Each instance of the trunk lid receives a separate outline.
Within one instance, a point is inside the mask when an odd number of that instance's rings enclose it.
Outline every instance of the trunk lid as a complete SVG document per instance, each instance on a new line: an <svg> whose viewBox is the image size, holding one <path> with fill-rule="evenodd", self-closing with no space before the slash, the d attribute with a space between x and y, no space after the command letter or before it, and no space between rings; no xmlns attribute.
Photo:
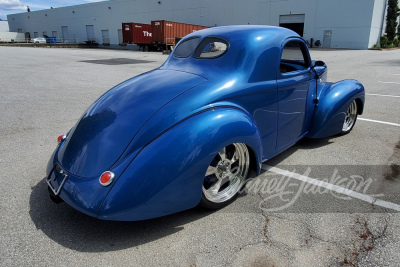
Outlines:
<svg viewBox="0 0 400 267"><path fill-rule="evenodd" d="M77 176L88 177L98 176L112 166L122 154L140 129L160 108L185 91L205 81L202 77L189 73L167 70L154 70L126 81L110 90L102 96L86 111L78 122L71 130L65 142L58 152L58 159L64 169Z"/></svg>

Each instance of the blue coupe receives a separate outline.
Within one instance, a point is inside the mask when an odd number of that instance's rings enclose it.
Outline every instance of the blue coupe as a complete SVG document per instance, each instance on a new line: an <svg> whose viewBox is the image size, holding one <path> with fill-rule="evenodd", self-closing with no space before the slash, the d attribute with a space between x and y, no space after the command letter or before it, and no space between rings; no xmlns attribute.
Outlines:
<svg viewBox="0 0 400 267"><path fill-rule="evenodd" d="M58 138L59 144L50 159L47 169L47 182L51 198L58 203L64 201L77 210L99 219L128 221L148 219L174 213L200 205L212 209L218 209L233 201L244 184L251 170L259 172L262 163L293 145L303 137L319 138L349 133L355 124L358 114L362 114L365 96L363 85L354 80L345 80L335 83L326 82L327 68L323 61L312 61L305 41L293 31L277 27L245 25L209 28L189 34L180 41L166 61L161 67L123 82L102 95L82 116L74 127L66 134Z"/></svg>

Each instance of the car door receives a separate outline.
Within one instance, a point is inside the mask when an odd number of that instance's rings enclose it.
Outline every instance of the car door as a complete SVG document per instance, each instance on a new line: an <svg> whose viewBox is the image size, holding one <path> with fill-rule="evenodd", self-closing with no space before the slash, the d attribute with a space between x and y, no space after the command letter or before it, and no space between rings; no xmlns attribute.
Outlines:
<svg viewBox="0 0 400 267"><path fill-rule="evenodd" d="M312 97L314 90L311 89L315 87L314 73L311 70L311 60L306 45L302 39L298 38L291 38L284 43L280 58L279 67L277 74L278 98L278 129L276 147L277 151L285 149L294 143L306 133L312 113L306 108L310 105L313 106L312 101Z"/></svg>

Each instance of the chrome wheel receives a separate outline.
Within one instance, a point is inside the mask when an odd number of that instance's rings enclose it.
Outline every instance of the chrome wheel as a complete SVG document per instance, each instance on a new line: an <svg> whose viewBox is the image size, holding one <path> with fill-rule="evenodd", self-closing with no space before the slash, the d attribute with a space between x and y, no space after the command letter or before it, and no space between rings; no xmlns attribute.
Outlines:
<svg viewBox="0 0 400 267"><path fill-rule="evenodd" d="M239 191L248 175L250 162L249 152L246 145L242 143L235 143L222 148L212 161L206 172L202 190L203 191L201 205L210 208L219 208L226 204L237 195L238 191Z"/></svg>
<svg viewBox="0 0 400 267"><path fill-rule="evenodd" d="M356 121L357 117L357 105L355 99L350 105L350 106L347 111L346 114L344 121L344 123L342 129L342 133L346 133L350 132L354 125Z"/></svg>

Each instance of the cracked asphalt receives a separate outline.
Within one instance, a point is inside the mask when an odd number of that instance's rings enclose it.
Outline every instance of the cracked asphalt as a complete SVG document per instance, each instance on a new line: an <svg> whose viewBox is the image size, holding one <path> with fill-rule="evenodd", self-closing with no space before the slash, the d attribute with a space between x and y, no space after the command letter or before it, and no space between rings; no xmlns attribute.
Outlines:
<svg viewBox="0 0 400 267"><path fill-rule="evenodd" d="M400 222L398 212L341 194L334 193L306 183L266 171L252 181L234 203L219 211L206 211L198 208L159 218L137 222L115 222L101 221L84 215L65 204L55 205L48 197L45 179L45 170L48 160L56 145L56 137L70 129L87 107L109 88L129 78L159 66L167 58L162 54L112 50L0 47L0 246L0 266L7 266L156 266L161 265L172 266L397 266L400 261ZM400 50L375 51L335 50L312 49L310 54L314 60L324 60L329 67L328 80L332 81L353 78L363 83L367 93L365 110L362 118L381 122L358 120L352 132L344 136L314 140L306 139L264 164L313 178L326 181L399 205L400 141L400 127L379 122L400 123L400 98L391 96L400 96Z"/></svg>

